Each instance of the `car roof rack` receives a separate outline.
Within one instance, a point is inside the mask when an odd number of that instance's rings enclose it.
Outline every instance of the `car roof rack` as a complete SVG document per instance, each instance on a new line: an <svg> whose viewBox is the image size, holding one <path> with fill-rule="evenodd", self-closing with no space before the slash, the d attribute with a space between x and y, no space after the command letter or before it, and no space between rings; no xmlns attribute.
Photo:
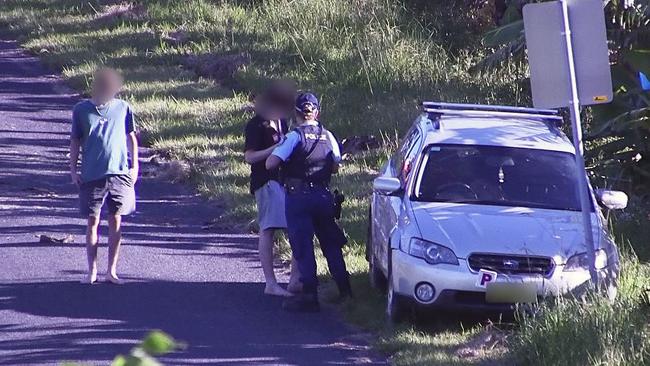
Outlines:
<svg viewBox="0 0 650 366"><path fill-rule="evenodd" d="M435 115L439 117L443 115L468 116L487 116L510 117L516 117L534 119L538 119L547 122L552 122L555 127L561 127L564 121L562 116L560 116L557 110L547 109L540 109L521 107L490 105L466 104L450 103L430 102L426 101L421 104L425 112Z"/></svg>

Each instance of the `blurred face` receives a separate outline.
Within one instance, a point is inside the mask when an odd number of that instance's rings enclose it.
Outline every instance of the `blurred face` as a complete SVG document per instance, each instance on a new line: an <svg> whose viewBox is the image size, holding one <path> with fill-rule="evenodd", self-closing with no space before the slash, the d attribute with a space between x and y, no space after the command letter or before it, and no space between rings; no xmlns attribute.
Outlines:
<svg viewBox="0 0 650 366"><path fill-rule="evenodd" d="M276 81L271 85L267 91L267 95L269 99L269 102L277 108L281 110L286 114L289 114L294 108L295 102L297 95L296 96L297 91L294 83L289 81Z"/></svg>
<svg viewBox="0 0 650 366"><path fill-rule="evenodd" d="M263 99L256 103L256 112L266 119L271 120L276 120L285 118L287 114L285 110L279 106L271 103Z"/></svg>
<svg viewBox="0 0 650 366"><path fill-rule="evenodd" d="M105 68L97 71L94 76L91 91L93 99L101 103L105 103L113 99L118 94L122 87L123 81L121 76L116 70Z"/></svg>

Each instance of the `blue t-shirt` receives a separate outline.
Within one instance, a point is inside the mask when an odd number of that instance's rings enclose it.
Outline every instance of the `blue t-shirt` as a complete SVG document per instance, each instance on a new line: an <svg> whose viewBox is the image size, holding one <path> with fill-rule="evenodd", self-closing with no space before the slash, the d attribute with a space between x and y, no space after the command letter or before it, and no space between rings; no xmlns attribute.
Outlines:
<svg viewBox="0 0 650 366"><path fill-rule="evenodd" d="M130 104L118 99L114 99L100 107L96 105L90 100L84 100L75 105L73 112L71 136L81 141L82 156L81 173L81 179L85 182L101 179L108 175L128 174L129 168L127 141L127 136L136 129Z"/></svg>

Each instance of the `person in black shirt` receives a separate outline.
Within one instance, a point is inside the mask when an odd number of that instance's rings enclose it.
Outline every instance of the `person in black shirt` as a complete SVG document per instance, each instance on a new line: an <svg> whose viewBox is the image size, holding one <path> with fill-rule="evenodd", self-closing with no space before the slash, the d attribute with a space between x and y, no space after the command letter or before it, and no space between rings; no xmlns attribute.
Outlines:
<svg viewBox="0 0 650 366"><path fill-rule="evenodd" d="M250 192L255 196L258 212L259 236L259 247L260 259L266 283L265 294L280 296L292 296L291 292L287 291L278 284L274 271L273 260L273 253L275 230L286 230L285 205L285 192L280 182L278 169L266 170L265 161L277 145L282 142L289 127L288 112L293 104L294 93L286 83L273 83L261 96L256 99L256 115L246 124L244 155L246 162L251 165L250 186ZM296 267L292 260L292 268L289 289L295 290L300 288Z"/></svg>

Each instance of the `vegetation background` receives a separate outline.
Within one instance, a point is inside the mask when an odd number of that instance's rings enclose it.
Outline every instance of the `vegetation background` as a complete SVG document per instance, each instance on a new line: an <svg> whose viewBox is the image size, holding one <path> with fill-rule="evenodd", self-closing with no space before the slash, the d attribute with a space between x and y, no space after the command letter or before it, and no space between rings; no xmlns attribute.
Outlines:
<svg viewBox="0 0 650 366"><path fill-rule="evenodd" d="M255 210L247 186L248 166L243 162L242 135L244 122L250 117L249 99L271 79L288 78L296 80L303 89L316 91L323 100L323 122L340 138L374 135L381 143L381 148L351 153L335 183L348 197L342 222L352 241L345 251L353 274L358 301L342 305L350 321L378 333L378 347L391 354L396 365L483 365L500 364L553 365L629 365L650 364L648 322L649 228L647 179L636 155L649 151L646 93L631 81L616 84L621 103L632 99L636 104L622 104L619 111L587 111L593 181L632 193L631 208L611 218L625 258L619 298L613 305L596 297L589 305L563 299L513 323L486 323L483 318L433 316L414 325L388 326L383 316L384 297L369 287L364 254L368 196L372 179L414 117L421 99L528 106L530 97L521 32L521 0L187 0L139 0L131 2L89 0L1 0L0 21L4 36L18 38L25 46L62 74L74 88L87 92L91 72L102 64L120 69L128 80L123 94L137 109L143 141L176 163L169 179L189 180L217 205L223 206L225 215L208 226L246 230ZM606 1L613 55L630 55L629 60L642 58L648 36L648 9L642 4L632 8L619 8L618 1ZM643 62L624 62L623 70L642 71Z"/></svg>

